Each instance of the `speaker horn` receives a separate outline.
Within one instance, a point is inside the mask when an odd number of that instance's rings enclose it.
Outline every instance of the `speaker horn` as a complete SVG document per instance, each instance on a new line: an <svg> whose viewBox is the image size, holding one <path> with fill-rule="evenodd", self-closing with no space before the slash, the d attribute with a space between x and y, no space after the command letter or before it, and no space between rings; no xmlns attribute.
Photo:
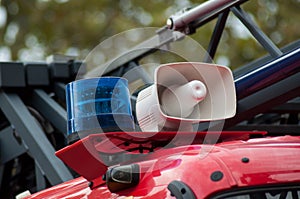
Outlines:
<svg viewBox="0 0 300 199"><path fill-rule="evenodd" d="M181 131L192 131L192 123L197 123L205 121L212 121L226 119L234 116L236 112L236 95L234 82L232 72L228 67L214 64L191 62L183 62L179 63L170 63L159 66L155 71L154 84L141 91L137 96L136 110L137 120L142 131L149 131L156 132L164 130Z"/></svg>

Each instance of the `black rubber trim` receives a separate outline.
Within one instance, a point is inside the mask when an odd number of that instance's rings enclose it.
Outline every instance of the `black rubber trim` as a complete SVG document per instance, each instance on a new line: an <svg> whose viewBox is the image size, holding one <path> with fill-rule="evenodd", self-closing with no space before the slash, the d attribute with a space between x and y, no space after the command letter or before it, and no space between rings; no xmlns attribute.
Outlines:
<svg viewBox="0 0 300 199"><path fill-rule="evenodd" d="M196 199L196 197L194 193L189 186L184 183L180 181L174 180L169 184L167 188L168 188L171 193L171 197L172 196L176 197L176 199Z"/></svg>

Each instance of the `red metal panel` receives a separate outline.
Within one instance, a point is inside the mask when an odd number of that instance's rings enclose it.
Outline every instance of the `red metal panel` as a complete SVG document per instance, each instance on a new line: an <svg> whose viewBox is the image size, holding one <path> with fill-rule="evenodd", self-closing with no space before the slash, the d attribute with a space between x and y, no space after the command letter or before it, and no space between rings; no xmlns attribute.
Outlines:
<svg viewBox="0 0 300 199"><path fill-rule="evenodd" d="M91 189L88 185L88 181L81 177L34 194L27 198L91 198L171 198L167 185L174 180L179 180L188 185L198 198L205 198L217 192L233 188L282 184L293 183L300 183L300 136L283 136L283 137L251 139L247 141L243 140L236 140L219 143L214 145L206 144L198 144L162 149L150 154L144 159L134 163L139 165L140 169L140 176L141 180L137 186L115 193L111 193L103 182L99 177L91 176L94 180L99 180L99 184ZM216 172L222 173L222 177L213 179L212 175ZM70 146L69 150L79 147L85 141L80 141L80 144ZM166 133L165 137L169 137L172 133ZM92 136L84 140L88 140L96 136ZM164 136L160 136L162 140Z"/></svg>

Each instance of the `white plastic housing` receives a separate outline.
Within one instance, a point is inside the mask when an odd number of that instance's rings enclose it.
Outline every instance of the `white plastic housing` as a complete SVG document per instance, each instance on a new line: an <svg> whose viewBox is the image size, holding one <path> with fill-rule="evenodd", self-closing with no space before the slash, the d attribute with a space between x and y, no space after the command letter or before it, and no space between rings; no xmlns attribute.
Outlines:
<svg viewBox="0 0 300 199"><path fill-rule="evenodd" d="M140 92L137 98L136 109L136 114L139 125L142 131L159 131L163 128L173 130L191 130L191 124L203 121L209 121L226 119L234 116L236 111L236 98L235 87L231 70L227 67L214 64L201 63L195 62L183 62L179 63L173 63L162 65L155 70L154 84Z"/></svg>

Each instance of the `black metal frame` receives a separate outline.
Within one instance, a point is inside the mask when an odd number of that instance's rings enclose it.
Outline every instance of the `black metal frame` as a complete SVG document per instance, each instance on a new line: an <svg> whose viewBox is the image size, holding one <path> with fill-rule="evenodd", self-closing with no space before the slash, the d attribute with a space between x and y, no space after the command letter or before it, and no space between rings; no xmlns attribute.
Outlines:
<svg viewBox="0 0 300 199"><path fill-rule="evenodd" d="M57 149L53 143L49 139L49 133L42 122L41 118L49 123L51 131L57 131L58 137L56 145L61 147L66 145L65 139L67 136L67 116L65 108L61 104L65 102L64 89L66 82L73 81L76 76L80 66L85 66L82 62L72 60L69 56L64 60L55 60L49 63L0 62L0 74L2 78L0 78L0 111L2 115L0 119L1 126L0 133L0 187L2 191L0 197L9 197L2 192L10 190L2 190L9 185L5 180L4 171L8 172L11 166L10 162L19 157L27 153L32 160L34 170L32 174L35 176L35 185L34 190L38 191L46 188L47 184L54 185L75 178L72 173L62 161L55 156L55 152ZM16 74L20 80L15 81Z"/></svg>

